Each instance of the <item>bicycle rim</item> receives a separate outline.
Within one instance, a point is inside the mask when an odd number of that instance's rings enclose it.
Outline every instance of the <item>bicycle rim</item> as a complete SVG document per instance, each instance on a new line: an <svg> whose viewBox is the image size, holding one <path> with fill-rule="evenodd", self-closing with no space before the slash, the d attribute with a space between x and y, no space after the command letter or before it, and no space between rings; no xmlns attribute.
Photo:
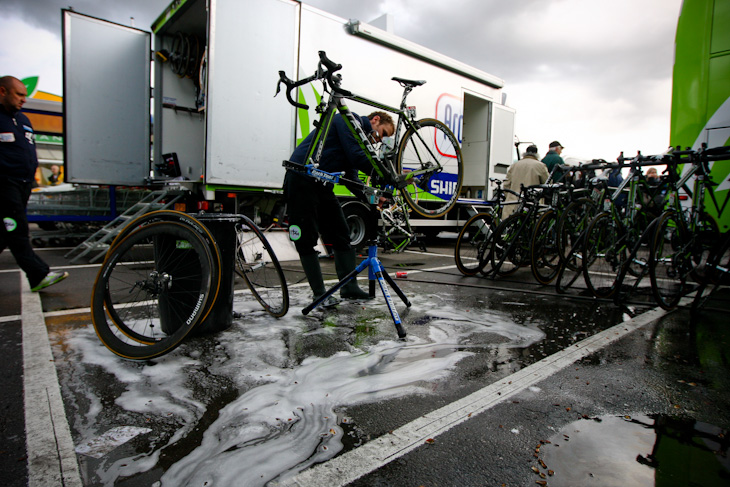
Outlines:
<svg viewBox="0 0 730 487"><path fill-rule="evenodd" d="M221 285L221 255L215 240L209 230L203 223L192 216L186 213L174 210L157 210L143 215L129 222L120 232L111 243L105 259L106 260L119 243L132 233L142 228L154 223L165 222L176 222L188 226L197 233L199 237L205 241L211 251L213 265L211 269L212 276L211 285L211 294L212 298L203 310L203 315L200 321L202 322L207 317L218 297Z"/></svg>
<svg viewBox="0 0 730 487"><path fill-rule="evenodd" d="M484 266L490 257L490 252L492 239L495 229L494 220L491 214L485 213L479 213L469 218L461 230L457 239L455 250L455 259L457 267L462 274L468 276L476 275Z"/></svg>
<svg viewBox="0 0 730 487"><path fill-rule="evenodd" d="M555 278L559 270L560 258L557 239L557 226L558 222L557 213L552 210L548 210L541 215L535 227L533 234L531 246L531 256L530 261L533 275L540 284L546 285L551 283Z"/></svg>
<svg viewBox="0 0 730 487"><path fill-rule="evenodd" d="M522 229L524 220L527 215L520 213L514 214L509 217L499 225L495 232L494 242L492 250L492 266L497 275L504 276L509 275L517 271L523 260L523 255L524 247L521 243L526 232Z"/></svg>
<svg viewBox="0 0 730 487"><path fill-rule="evenodd" d="M613 295L617 278L621 267L627 256L627 251L621 241L624 232L619 227L614 219L607 213L601 213L591 223L588 229L584 243L584 252L585 260L583 269L584 279L588 288L596 298L607 298Z"/></svg>
<svg viewBox="0 0 730 487"><path fill-rule="evenodd" d="M425 119L417 122L418 130L409 129L405 134L399 148L397 160L397 170L400 175L433 168L435 171L413 176L411 183L401 190L409 206L422 216L434 218L443 216L454 206L461 191L463 175L463 164L461 152L457 139L446 125L436 119Z"/></svg>
<svg viewBox="0 0 730 487"><path fill-rule="evenodd" d="M730 234L728 234L723 243L714 250L708 264L707 274L707 278L699 287L692 305L693 310L700 308L709 300L713 292L720 286L726 286L730 285Z"/></svg>
<svg viewBox="0 0 730 487"><path fill-rule="evenodd" d="M208 243L191 227L177 222L156 222L131 233L113 249L97 275L91 299L92 321L100 340L114 353L124 358L136 360L152 359L176 348L212 307L213 257Z"/></svg>
<svg viewBox="0 0 730 487"><path fill-rule="evenodd" d="M640 288L641 281L649 274L649 265L651 250L651 239L653 236L653 223L643 231L641 235L633 245L627 259L622 265L616 281L616 291L614 294L614 302L619 305L626 300L630 294L635 294L646 288Z"/></svg>
<svg viewBox="0 0 730 487"><path fill-rule="evenodd" d="M583 238L586 230L592 219L595 214L595 204L590 198L581 198L569 204L562 213L559 219L557 232L558 246L561 257L566 258L569 254L570 249L575 248L579 248L579 240ZM568 265L573 265L574 260L568 259ZM580 270L580 267L574 267L570 270Z"/></svg>
<svg viewBox="0 0 730 487"><path fill-rule="evenodd" d="M275 317L281 317L287 313L289 306L289 300L288 289L283 271L269 243L256 225L245 217L241 217L243 221L237 225L236 274L243 279L252 294L268 313Z"/></svg>
<svg viewBox="0 0 730 487"><path fill-rule="evenodd" d="M567 252L567 257L560 262L558 272L555 281L556 291L561 294L565 293L583 273L582 264L582 244L579 244L577 249L570 248Z"/></svg>
<svg viewBox="0 0 730 487"><path fill-rule="evenodd" d="M662 215L655 232L650 263L650 273L653 293L659 305L666 310L675 308L680 299L687 291L687 279L694 267L691 254L686 250L689 244L687 236L684 231L683 222L679 221L676 213L672 212Z"/></svg>

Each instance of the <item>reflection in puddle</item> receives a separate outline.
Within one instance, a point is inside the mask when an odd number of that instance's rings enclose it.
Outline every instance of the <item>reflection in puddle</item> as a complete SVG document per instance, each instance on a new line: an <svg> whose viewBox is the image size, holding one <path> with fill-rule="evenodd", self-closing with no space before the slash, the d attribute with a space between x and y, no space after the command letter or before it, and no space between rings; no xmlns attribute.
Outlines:
<svg viewBox="0 0 730 487"><path fill-rule="evenodd" d="M695 486L709 487L730 485L730 463L727 457L729 439L726 431L712 425L692 420L659 415L650 416L636 415L635 416L592 418L579 420L568 425L538 448L540 458L533 470L545 480L537 480L550 487L596 485L604 487Z"/></svg>

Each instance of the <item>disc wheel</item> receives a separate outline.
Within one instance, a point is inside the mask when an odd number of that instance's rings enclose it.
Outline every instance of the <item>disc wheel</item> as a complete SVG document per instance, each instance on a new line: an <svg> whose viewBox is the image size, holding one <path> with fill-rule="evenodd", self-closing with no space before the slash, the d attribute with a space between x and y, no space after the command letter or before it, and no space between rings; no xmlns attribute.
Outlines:
<svg viewBox="0 0 730 487"><path fill-rule="evenodd" d="M236 254L236 274L243 279L252 294L268 313L275 317L281 317L287 313L289 306L289 299L287 283L282 269L274 252L268 241L258 227L246 217L241 216L241 221L236 224L237 241Z"/></svg>
<svg viewBox="0 0 730 487"><path fill-rule="evenodd" d="M402 190L408 204L415 211L425 217L436 218L444 215L454 206L461 191L463 175L463 161L458 141L449 128L443 123L434 119L424 119L416 122L417 129L409 128L401 140L397 158L397 172L402 175L412 175L411 183Z"/></svg>
<svg viewBox="0 0 730 487"><path fill-rule="evenodd" d="M489 213L479 213L469 218L462 228L457 239L455 249L455 261L458 269L464 276L471 276L475 275L489 262L494 232L496 227L493 215Z"/></svg>
<svg viewBox="0 0 730 487"><path fill-rule="evenodd" d="M182 223L161 221L150 224L129 234L112 249L97 275L91 298L92 321L97 334L104 345L116 354L126 359L143 360L154 358L169 352L179 345L182 341L205 316L212 306L213 263L214 259L209 244L191 227Z"/></svg>

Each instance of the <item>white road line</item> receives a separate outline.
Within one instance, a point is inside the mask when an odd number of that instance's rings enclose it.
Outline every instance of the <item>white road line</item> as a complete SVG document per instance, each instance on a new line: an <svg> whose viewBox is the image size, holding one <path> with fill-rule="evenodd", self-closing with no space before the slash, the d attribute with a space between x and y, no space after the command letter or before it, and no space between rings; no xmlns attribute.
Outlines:
<svg viewBox="0 0 730 487"><path fill-rule="evenodd" d="M616 325L529 366L460 400L428 414L356 449L304 471L293 478L275 485L304 487L309 486L318 487L322 485L343 486L367 474L425 444L426 440L433 438L470 419L567 367L579 360L605 347L632 332L663 317L667 312L658 307L632 319Z"/></svg>
<svg viewBox="0 0 730 487"><path fill-rule="evenodd" d="M21 288L24 390L26 437L28 460L29 487L63 486L68 487L82 487L82 483L73 443L65 412L39 295L31 292L24 274L20 274Z"/></svg>

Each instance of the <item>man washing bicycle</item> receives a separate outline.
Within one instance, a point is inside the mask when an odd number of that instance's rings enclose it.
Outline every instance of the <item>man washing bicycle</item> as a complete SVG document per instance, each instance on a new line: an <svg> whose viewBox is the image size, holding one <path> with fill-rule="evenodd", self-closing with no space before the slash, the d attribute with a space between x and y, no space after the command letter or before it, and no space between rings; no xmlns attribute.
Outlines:
<svg viewBox="0 0 730 487"><path fill-rule="evenodd" d="M334 193L332 184L319 182L309 176L293 171L287 171L283 186L290 226L290 238L294 243L306 276L315 298L322 296L326 291L315 246L320 235L327 243L332 245L338 278L342 279L355 269L356 263L355 250L350 246L349 237L350 233L344 214ZM373 166L363 149L348 128L343 117L336 115L328 133L319 163L319 169L329 172L343 172L346 179L357 180L358 170L370 174L373 170ZM391 116L378 110L367 117L358 117L364 133L369 134L373 142L379 142L384 137L393 136L395 125ZM294 163L307 164L306 157L316 132L312 132L297 146L290 159ZM345 299L370 299L370 294L359 288L355 278L341 288L341 297ZM328 299L324 304L331 305L336 301ZM352 190L356 194L360 191Z"/></svg>

